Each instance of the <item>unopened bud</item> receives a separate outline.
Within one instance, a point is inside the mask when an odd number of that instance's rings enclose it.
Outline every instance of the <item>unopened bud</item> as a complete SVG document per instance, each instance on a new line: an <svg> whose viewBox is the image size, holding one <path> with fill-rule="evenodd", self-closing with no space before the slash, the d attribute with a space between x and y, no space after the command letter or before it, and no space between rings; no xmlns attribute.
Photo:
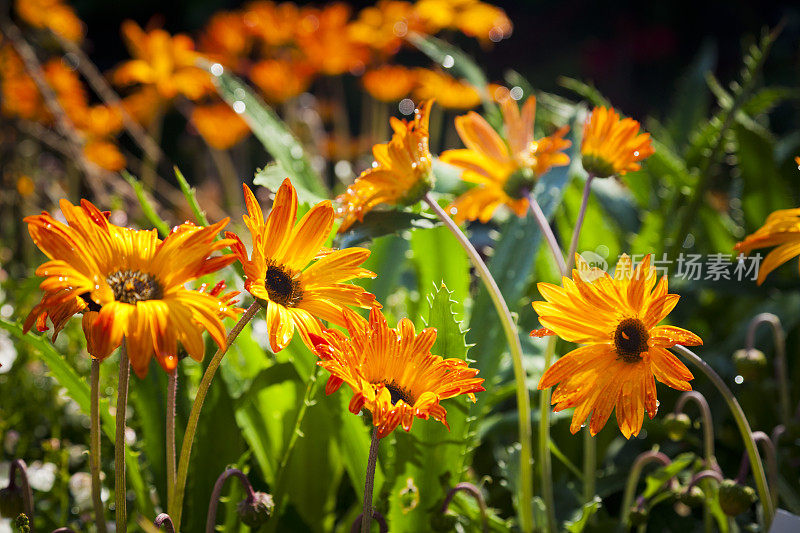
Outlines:
<svg viewBox="0 0 800 533"><path fill-rule="evenodd" d="M670 413L665 416L663 423L670 439L673 441L679 441L683 439L690 428L692 424L691 419L684 413Z"/></svg>
<svg viewBox="0 0 800 533"><path fill-rule="evenodd" d="M733 359L738 374L742 376L744 380L751 381L759 379L765 375L767 368L767 361L763 352L756 349L741 349L734 352Z"/></svg>
<svg viewBox="0 0 800 533"><path fill-rule="evenodd" d="M705 498L705 493L699 486L695 485L688 490L680 492L678 496L679 501L685 505L691 507L697 507L703 505Z"/></svg>
<svg viewBox="0 0 800 533"><path fill-rule="evenodd" d="M237 507L238 514L242 523L252 528L257 528L267 522L274 510L274 502L271 495L261 492L256 492L251 500L246 499L240 502Z"/></svg>
<svg viewBox="0 0 800 533"><path fill-rule="evenodd" d="M748 510L757 499L755 491L752 487L742 485L734 480L726 479L720 484L719 491L719 502L722 509L728 516L736 516Z"/></svg>

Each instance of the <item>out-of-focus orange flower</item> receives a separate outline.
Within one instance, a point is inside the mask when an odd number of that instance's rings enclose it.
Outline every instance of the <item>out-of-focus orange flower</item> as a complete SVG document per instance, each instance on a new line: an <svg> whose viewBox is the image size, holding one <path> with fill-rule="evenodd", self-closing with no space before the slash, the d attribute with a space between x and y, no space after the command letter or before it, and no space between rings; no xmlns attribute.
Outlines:
<svg viewBox="0 0 800 533"><path fill-rule="evenodd" d="M66 5L60 0L16 0L15 9L20 18L30 25L36 28L47 28L64 38L74 42L82 41L85 31L84 25L70 6Z"/></svg>
<svg viewBox="0 0 800 533"><path fill-rule="evenodd" d="M345 192L337 198L341 206L337 211L337 217L343 219L338 232L346 231L356 220L363 221L364 215L380 204L398 205L410 205L419 201L433 186L432 165L432 157L429 150L429 119L432 100L420 104L413 121L402 121L392 117L390 122L394 132L390 142L373 146L373 153L377 164L363 172Z"/></svg>
<svg viewBox="0 0 800 533"><path fill-rule="evenodd" d="M154 86L143 86L138 90L125 97L122 102L123 106L130 116L140 124L146 127L152 123L155 118L158 111L160 97Z"/></svg>
<svg viewBox="0 0 800 533"><path fill-rule="evenodd" d="M0 46L0 109L4 115L30 120L44 121L48 115L34 81L27 74L21 59L10 44L6 43Z"/></svg>
<svg viewBox="0 0 800 533"><path fill-rule="evenodd" d="M356 41L366 44L383 56L392 55L398 52L404 39L409 31L424 32L424 25L409 2L398 0L381 0L374 6L366 7L359 12L359 16L351 25L351 35Z"/></svg>
<svg viewBox="0 0 800 533"><path fill-rule="evenodd" d="M100 137L106 137L113 136L121 130L123 125L122 119L122 115L119 109L104 105L96 105L84 109L80 117L74 117L76 127L77 127L91 136Z"/></svg>
<svg viewBox="0 0 800 533"><path fill-rule="evenodd" d="M365 73L362 78L362 83L367 92L374 98L380 101L389 103L399 101L408 95L416 85L417 80L416 71L397 65L385 65Z"/></svg>
<svg viewBox="0 0 800 533"><path fill-rule="evenodd" d="M441 72L424 69L417 69L418 86L414 93L418 99L435 99L443 107L448 109L465 110L473 108L480 104L481 100L479 92L470 84L464 80L460 80Z"/></svg>
<svg viewBox="0 0 800 533"><path fill-rule="evenodd" d="M59 103L69 117L74 123L88 107L88 96L85 88L79 76L59 59L54 58L46 62L43 67L43 70L46 80L55 93Z"/></svg>
<svg viewBox="0 0 800 533"><path fill-rule="evenodd" d="M199 50L209 58L235 70L239 70L242 59L246 57L252 43L242 15L236 12L220 12L213 15L208 22L199 39Z"/></svg>
<svg viewBox="0 0 800 533"><path fill-rule="evenodd" d="M270 46L280 46L288 44L295 39L297 27L300 19L300 12L296 5L290 2L286 2L279 4L269 1L258 0L245 5L243 16L243 21L248 32Z"/></svg>
<svg viewBox="0 0 800 533"><path fill-rule="evenodd" d="M254 65L250 73L250 79L264 94L271 103L283 103L297 96L307 90L313 78L314 72L313 68L307 64L279 59L266 59Z"/></svg>
<svg viewBox="0 0 800 533"><path fill-rule="evenodd" d="M138 84L154 86L162 99L169 100L180 93L195 101L213 89L209 74L195 65L195 61L199 56L195 51L192 39L186 35L178 34L173 36L161 29L155 29L148 32L143 31L135 22L128 20L122 24L122 32L133 58L116 68L113 74L113 81L120 86Z"/></svg>
<svg viewBox="0 0 800 533"><path fill-rule="evenodd" d="M650 135L646 133L639 133L640 127L639 122L630 118L621 119L613 108L596 107L585 124L581 148L582 162L585 170L596 177L608 177L614 175L623 175L629 171L634 171L640 168L638 162L644 160L655 152L652 146Z"/></svg>
<svg viewBox="0 0 800 533"><path fill-rule="evenodd" d="M22 175L18 177L16 184L16 188L18 193L21 197L27 197L31 195L35 192L35 185L32 179L27 175Z"/></svg>
<svg viewBox="0 0 800 533"><path fill-rule="evenodd" d="M210 146L220 150L224 150L233 146L242 140L249 134L250 130L245 121L224 102L219 102L213 104L194 107L191 116L191 122Z"/></svg>
<svg viewBox="0 0 800 533"><path fill-rule="evenodd" d="M462 180L478 185L456 199L449 209L457 222L478 219L486 223L500 205L506 205L519 216L525 216L529 205L525 193L532 189L536 179L554 166L562 166L569 163L569 157L561 151L572 144L563 138L569 128L563 127L552 136L534 140L533 128L535 113L535 99L531 96L520 110L514 99L508 98L500 101L504 121L505 141L484 118L474 112L456 118L455 125L461 139L467 148L447 151L441 155L441 160L463 169Z"/></svg>
<svg viewBox="0 0 800 533"><path fill-rule="evenodd" d="M110 171L115 172L125 168L126 164L125 158L114 143L107 140L99 139L91 139L84 145L83 150L85 157L90 161L102 168Z"/></svg>
<svg viewBox="0 0 800 533"><path fill-rule="evenodd" d="M501 8L475 0L419 0L414 6L416 14L427 23L429 33L435 33L443 29L457 29L470 36L475 37L485 43L490 41L497 42L512 35L513 26L510 20Z"/></svg>
<svg viewBox="0 0 800 533"><path fill-rule="evenodd" d="M333 3L321 10L310 8L303 9L297 37L298 44L312 66L318 71L328 75L337 75L363 69L369 58L369 50L366 45L357 41L351 36L350 15L350 8L345 3Z"/></svg>

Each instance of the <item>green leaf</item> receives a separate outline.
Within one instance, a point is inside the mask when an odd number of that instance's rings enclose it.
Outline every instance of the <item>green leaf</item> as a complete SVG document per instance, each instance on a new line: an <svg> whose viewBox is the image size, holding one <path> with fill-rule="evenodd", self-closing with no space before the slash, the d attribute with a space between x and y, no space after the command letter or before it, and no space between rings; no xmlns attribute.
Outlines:
<svg viewBox="0 0 800 533"><path fill-rule="evenodd" d="M240 106L244 106L242 116L267 151L286 172L296 187L300 186L321 197L327 197L329 192L318 175L314 171L302 145L273 110L242 81L225 70L220 76L212 75L212 79L221 97L237 111Z"/></svg>
<svg viewBox="0 0 800 533"><path fill-rule="evenodd" d="M610 101L601 94L599 90L590 83L586 83L576 79L564 76L558 77L558 84L563 87L569 89L588 101L593 106L611 107Z"/></svg>
<svg viewBox="0 0 800 533"><path fill-rule="evenodd" d="M389 515L390 529L395 532L409 532L430 531L433 514L440 512L441 505L448 490L463 479L466 461L474 444L469 402L465 396L459 396L444 402L450 430L440 423L433 420L416 420L411 431L407 433L400 428L395 431L395 476L389 491ZM437 328L437 338L431 352L449 358L466 358L467 346L460 325L453 314L450 294L446 287L442 286L431 296L428 326Z"/></svg>
<svg viewBox="0 0 800 533"><path fill-rule="evenodd" d="M707 40L702 46L678 83L672 110L666 123L666 127L671 139L673 139L679 147L683 147L687 140L686 132L691 131L703 122L708 112L710 100L706 84L706 73L713 71L717 61L716 45Z"/></svg>
<svg viewBox="0 0 800 533"><path fill-rule="evenodd" d="M453 297L457 302L464 302L469 294L469 280L470 263L465 252L453 235L444 225L428 229L419 229L412 231L410 242L412 255L411 259L417 274L417 287L420 294L426 294L432 290L436 291L441 286L445 284L452 289ZM463 308L459 307L456 312L463 316ZM421 316L420 312L411 314Z"/></svg>
<svg viewBox="0 0 800 533"><path fill-rule="evenodd" d="M156 212L153 206L146 196L142 182L125 170L121 172L123 177L131 186L134 190L143 213L150 222L158 231L162 238L167 236L170 231L170 227Z"/></svg>
<svg viewBox="0 0 800 533"><path fill-rule="evenodd" d="M696 457L694 453L689 452L681 454L674 458L670 464L659 468L646 476L645 482L646 486L641 496L646 499L649 499L659 493L669 480L688 467L695 461Z"/></svg>
<svg viewBox="0 0 800 533"><path fill-rule="evenodd" d="M277 191L280 187L285 179L290 175L280 163L273 162L256 172L254 180L254 184L270 189L272 191ZM301 182L294 180L293 185L297 193L299 203L312 206L326 199L325 198L310 190Z"/></svg>
<svg viewBox="0 0 800 533"><path fill-rule="evenodd" d="M571 533L582 533L588 524L591 517L595 515L602 506L602 501L599 497L595 496L592 501L585 503L582 508L579 517L565 523L564 526L567 531Z"/></svg>
<svg viewBox="0 0 800 533"><path fill-rule="evenodd" d="M380 236L395 234L413 228L432 228L439 224L438 219L427 214L395 210L389 211L370 211L364 217L363 222L357 222L349 229L337 237L339 247L343 248L361 245Z"/></svg>
<svg viewBox="0 0 800 533"><path fill-rule="evenodd" d="M49 369L52 376L66 391L70 398L74 400L86 415L90 415L90 386L75 371L43 336L38 336L31 334L23 334L21 325L0 318L0 326L38 352ZM129 485L134 491L139 512L150 516L154 516L153 504L150 500L149 489L145 487L139 464L138 453L126 446L126 460ZM115 419L110 413L108 399L101 397L99 409L102 430L113 443L116 429Z"/></svg>

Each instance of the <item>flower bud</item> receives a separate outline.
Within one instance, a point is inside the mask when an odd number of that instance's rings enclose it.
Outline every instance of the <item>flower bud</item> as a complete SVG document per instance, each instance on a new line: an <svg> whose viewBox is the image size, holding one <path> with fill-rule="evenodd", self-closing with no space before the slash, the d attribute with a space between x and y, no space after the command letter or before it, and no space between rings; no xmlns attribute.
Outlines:
<svg viewBox="0 0 800 533"><path fill-rule="evenodd" d="M767 361L763 352L756 349L741 349L734 352L733 358L737 373L746 380L750 381L759 379L765 375L767 368Z"/></svg>
<svg viewBox="0 0 800 533"><path fill-rule="evenodd" d="M9 486L0 490L0 517L13 519L24 512L24 502L22 489L11 483Z"/></svg>
<svg viewBox="0 0 800 533"><path fill-rule="evenodd" d="M688 490L679 492L678 500L685 505L689 507L697 507L703 505L705 498L705 493L699 486L695 485Z"/></svg>
<svg viewBox="0 0 800 533"><path fill-rule="evenodd" d="M242 523L252 528L258 528L268 521L274 510L274 502L271 495L261 492L256 492L253 497L252 501L247 499L240 502L237 507L237 512Z"/></svg>
<svg viewBox="0 0 800 533"><path fill-rule="evenodd" d="M691 419L684 413L670 413L665 416L663 423L670 439L673 441L679 441L683 439L690 428L692 424Z"/></svg>
<svg viewBox="0 0 800 533"><path fill-rule="evenodd" d="M16 518L15 524L17 529L18 529L19 533L30 533L31 529L30 526L30 521L28 517L24 513L20 513Z"/></svg>
<svg viewBox="0 0 800 533"><path fill-rule="evenodd" d="M748 510L757 499L755 491L752 487L742 485L734 480L726 479L720 484L719 491L719 502L722 509L728 516L736 516Z"/></svg>

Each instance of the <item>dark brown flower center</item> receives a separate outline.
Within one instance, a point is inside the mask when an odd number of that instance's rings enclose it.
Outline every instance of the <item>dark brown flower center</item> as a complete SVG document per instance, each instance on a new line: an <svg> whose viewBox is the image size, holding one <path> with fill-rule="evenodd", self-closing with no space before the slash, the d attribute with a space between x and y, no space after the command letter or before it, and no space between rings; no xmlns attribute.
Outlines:
<svg viewBox="0 0 800 533"><path fill-rule="evenodd" d="M125 269L127 270L120 270L108 276L106 280L113 292L115 300L125 303L133 305L140 301L143 301L162 298L163 294L162 288L152 275L136 270Z"/></svg>
<svg viewBox="0 0 800 533"><path fill-rule="evenodd" d="M299 280L295 279L283 267L276 265L269 265L266 272L265 279L265 287L268 293L270 300L285 307L294 307L302 298L302 292Z"/></svg>
<svg viewBox="0 0 800 533"><path fill-rule="evenodd" d="M648 351L649 334L641 320L633 318L626 318L619 323L615 331L614 338L614 342L618 356L628 363L635 363L641 360L641 353Z"/></svg>
<svg viewBox="0 0 800 533"><path fill-rule="evenodd" d="M392 379L392 382L384 385L390 391L392 405L396 405L399 400L403 400L407 405L413 406L416 400L408 389L399 385Z"/></svg>

